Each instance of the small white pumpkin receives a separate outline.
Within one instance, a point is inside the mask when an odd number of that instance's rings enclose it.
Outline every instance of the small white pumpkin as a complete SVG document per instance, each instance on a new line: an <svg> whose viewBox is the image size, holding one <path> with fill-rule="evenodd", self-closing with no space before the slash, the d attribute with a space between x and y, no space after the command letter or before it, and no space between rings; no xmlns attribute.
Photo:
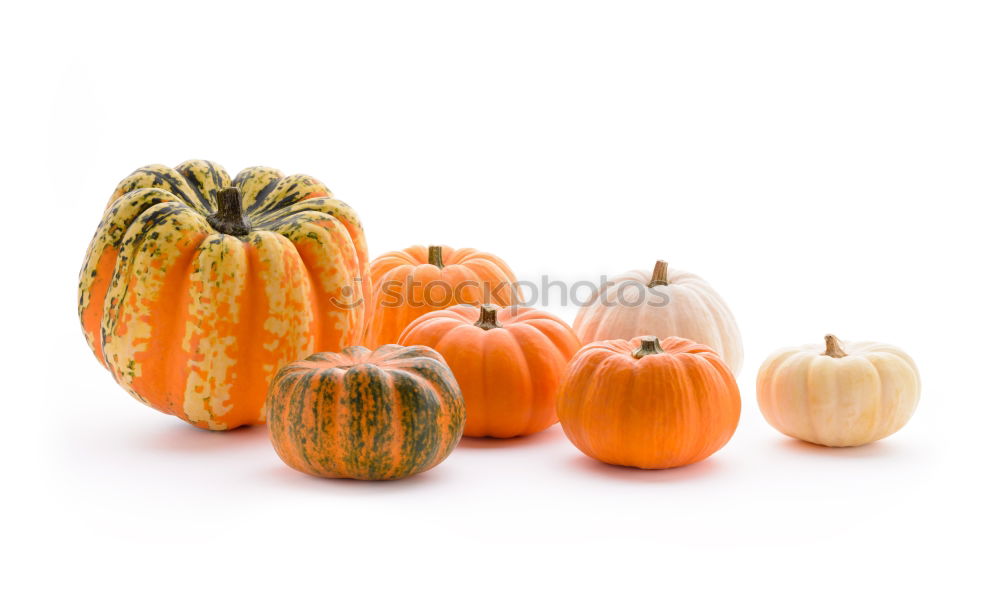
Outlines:
<svg viewBox="0 0 1000 593"><path fill-rule="evenodd" d="M573 326L582 344L609 339L631 339L638 336L653 335L662 339L673 336L686 338L709 347L717 352L735 376L739 371L743 360L742 339L733 315L720 296L701 278L693 274L670 268L662 261L657 261L652 273L646 271L636 270L615 277L599 288L578 313Z"/></svg>
<svg viewBox="0 0 1000 593"><path fill-rule="evenodd" d="M761 366L757 380L758 404L766 420L776 429L789 436L820 445L839 447L864 445L886 437L901 429L913 414L919 399L920 379L914 361L900 349L890 345L874 342L841 343L834 335L826 335L825 345L808 345L775 351Z"/></svg>

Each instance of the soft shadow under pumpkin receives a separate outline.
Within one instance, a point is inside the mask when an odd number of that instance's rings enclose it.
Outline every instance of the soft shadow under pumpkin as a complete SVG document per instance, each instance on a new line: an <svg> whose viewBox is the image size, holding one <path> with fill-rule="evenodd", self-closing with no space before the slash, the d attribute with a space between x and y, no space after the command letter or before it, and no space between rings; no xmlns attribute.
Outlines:
<svg viewBox="0 0 1000 593"><path fill-rule="evenodd" d="M629 482L644 483L666 483L702 479L717 473L721 466L719 462L711 458L685 466L675 468L651 470L607 464L585 456L576 455L569 462L574 469L599 477L603 479L608 478Z"/></svg>
<svg viewBox="0 0 1000 593"><path fill-rule="evenodd" d="M297 488L312 488L362 494L366 496L377 492L386 493L403 491L410 489L428 487L447 479L439 467L408 477L396 480L359 480L347 478L323 478L299 472L279 462L265 471L265 478L273 482Z"/></svg>
<svg viewBox="0 0 1000 593"><path fill-rule="evenodd" d="M557 424L542 431L530 435L507 438L479 437L463 437L459 444L459 448L470 449L495 449L514 448L532 446L539 446L566 438Z"/></svg>
<svg viewBox="0 0 1000 593"><path fill-rule="evenodd" d="M210 431L179 422L173 422L171 426L161 431L146 434L139 446L150 450L197 454L203 455L207 452L219 452L247 450L264 446L269 447L267 431L261 426L246 426L227 431Z"/></svg>
<svg viewBox="0 0 1000 593"><path fill-rule="evenodd" d="M816 455L835 458L857 459L862 458L885 458L898 455L899 449L891 444L884 441L878 441L864 445L851 447L830 447L811 443L797 439L785 438L777 442L782 450L804 455Z"/></svg>

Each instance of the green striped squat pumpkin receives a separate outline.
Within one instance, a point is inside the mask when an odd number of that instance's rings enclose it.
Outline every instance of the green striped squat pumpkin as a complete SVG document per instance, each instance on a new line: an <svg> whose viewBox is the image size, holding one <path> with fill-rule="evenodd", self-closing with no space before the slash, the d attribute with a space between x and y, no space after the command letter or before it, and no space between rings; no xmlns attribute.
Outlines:
<svg viewBox="0 0 1000 593"><path fill-rule="evenodd" d="M407 477L427 470L437 465L451 453L461 437L466 417L465 407L456 379L440 354L429 347L386 345L372 351L360 346L350 347L339 353L319 353L283 367L272 381L267 402L267 424L273 446L281 459L295 470L320 477L371 480L389 480Z"/></svg>

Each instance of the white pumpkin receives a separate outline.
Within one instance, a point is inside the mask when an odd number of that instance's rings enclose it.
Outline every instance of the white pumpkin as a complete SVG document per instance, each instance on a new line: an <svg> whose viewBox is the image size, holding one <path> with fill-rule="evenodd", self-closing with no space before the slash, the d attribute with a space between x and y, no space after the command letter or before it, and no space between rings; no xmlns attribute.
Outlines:
<svg viewBox="0 0 1000 593"><path fill-rule="evenodd" d="M709 347L716 351L734 374L739 372L743 359L742 339L733 315L720 296L702 279L696 275L671 268L663 261L657 261L652 273L639 270L632 271L613 278L597 290L579 312L573 326L583 344L606 339L631 339L638 336L654 335L662 339L674 336L686 338Z"/></svg>
<svg viewBox="0 0 1000 593"><path fill-rule="evenodd" d="M912 359L900 349L887 344L872 342L841 343L835 336L827 335L825 345L809 345L775 351L761 366L757 380L758 404L766 420L774 427L786 435L816 444L837 447L864 445L886 437L899 430L911 417L919 400L920 382L918 371Z"/></svg>

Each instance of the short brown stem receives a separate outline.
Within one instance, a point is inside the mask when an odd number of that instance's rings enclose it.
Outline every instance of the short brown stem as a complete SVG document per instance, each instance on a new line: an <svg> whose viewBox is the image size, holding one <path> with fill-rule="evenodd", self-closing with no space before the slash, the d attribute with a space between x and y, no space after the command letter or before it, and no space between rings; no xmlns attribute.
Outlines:
<svg viewBox="0 0 1000 593"><path fill-rule="evenodd" d="M428 263L442 269L444 267L442 251L442 246L433 245L428 247Z"/></svg>
<svg viewBox="0 0 1000 593"><path fill-rule="evenodd" d="M480 308L480 315L478 320L474 325L484 330L496 329L503 326L497 321L497 315L501 308L499 306L492 304L483 304Z"/></svg>
<svg viewBox="0 0 1000 593"><path fill-rule="evenodd" d="M651 288L655 286L659 286L661 285L665 286L669 284L667 279L668 271L668 263L662 260L658 260L655 265L653 270L651 279L647 286Z"/></svg>
<svg viewBox="0 0 1000 593"><path fill-rule="evenodd" d="M640 347L632 352L632 356L637 359L641 359L645 356L655 354L662 354L664 351L661 346L658 338L654 336L644 336L640 338L641 342Z"/></svg>
<svg viewBox="0 0 1000 593"><path fill-rule="evenodd" d="M826 351L822 354L835 358L839 358L847 356L847 353L843 350L842 345L836 336L830 334L825 336Z"/></svg>
<svg viewBox="0 0 1000 593"><path fill-rule="evenodd" d="M235 187L227 187L218 191L216 195L216 212L208 216L207 220L216 231L230 235L243 236L250 232L251 224L242 210L240 190Z"/></svg>

